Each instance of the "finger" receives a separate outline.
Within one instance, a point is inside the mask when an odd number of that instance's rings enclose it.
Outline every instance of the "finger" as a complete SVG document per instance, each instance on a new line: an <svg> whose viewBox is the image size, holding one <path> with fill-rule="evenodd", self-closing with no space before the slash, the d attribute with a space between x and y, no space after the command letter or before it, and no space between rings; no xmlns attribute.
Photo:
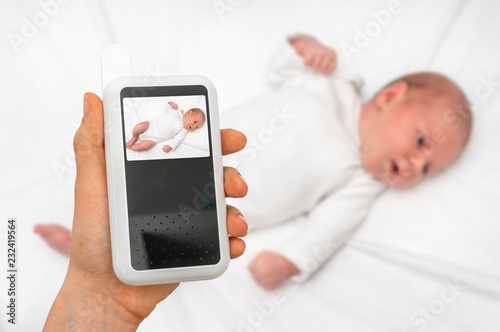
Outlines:
<svg viewBox="0 0 500 332"><path fill-rule="evenodd" d="M316 53L312 52L308 52L304 57L304 64L307 66L312 66L313 63L316 55Z"/></svg>
<svg viewBox="0 0 500 332"><path fill-rule="evenodd" d="M240 256L244 253L246 246L245 242L241 239L240 238L231 237L229 238L230 256L231 260Z"/></svg>
<svg viewBox="0 0 500 332"><path fill-rule="evenodd" d="M226 197L230 197L239 198L244 197L247 193L248 187L245 181L237 170L231 167L224 167L224 188Z"/></svg>
<svg viewBox="0 0 500 332"><path fill-rule="evenodd" d="M327 74L327 70L330 66L333 59L331 57L327 56L325 56L322 61L320 65L320 72L326 75Z"/></svg>
<svg viewBox="0 0 500 332"><path fill-rule="evenodd" d="M328 49L326 49L324 55L324 60L321 66L321 72L326 75L330 74L329 69L330 67L331 69L333 62L334 64L336 60L336 56L334 52Z"/></svg>
<svg viewBox="0 0 500 332"><path fill-rule="evenodd" d="M102 103L99 97L92 93L86 93L84 96L84 114L87 113L88 115L83 117L81 124L74 137L73 143L75 152L75 156L78 175L83 176L92 176L96 172L100 173L105 172L104 163L104 129L103 110Z"/></svg>
<svg viewBox="0 0 500 332"><path fill-rule="evenodd" d="M241 150L245 147L247 141L246 136L242 133L236 130L232 129L221 129L221 136L222 154L224 155L231 154L237 152Z"/></svg>
<svg viewBox="0 0 500 332"><path fill-rule="evenodd" d="M229 234L233 237L242 237L247 236L248 226L243 216L239 210L231 205L227 205L227 229Z"/></svg>
<svg viewBox="0 0 500 332"><path fill-rule="evenodd" d="M101 206L106 192L106 174L104 144L104 130L103 109L102 102L98 96L92 93L86 93L84 97L84 115L81 124L74 137L73 143L75 152L75 158L77 173L75 184L75 216L80 212L87 209L91 210L95 206Z"/></svg>
<svg viewBox="0 0 500 332"><path fill-rule="evenodd" d="M335 58L330 64L326 71L327 75L330 75L335 69L337 65L337 62Z"/></svg>
<svg viewBox="0 0 500 332"><path fill-rule="evenodd" d="M324 54L320 53L317 53L316 58L315 56L314 61L312 65L313 68L319 71L320 69L321 64L324 58Z"/></svg>
<svg viewBox="0 0 500 332"><path fill-rule="evenodd" d="M336 53L332 50L330 50L329 53L329 58L333 59L332 60L329 65L327 69L326 70L328 75L332 73L335 69L337 65L337 57Z"/></svg>

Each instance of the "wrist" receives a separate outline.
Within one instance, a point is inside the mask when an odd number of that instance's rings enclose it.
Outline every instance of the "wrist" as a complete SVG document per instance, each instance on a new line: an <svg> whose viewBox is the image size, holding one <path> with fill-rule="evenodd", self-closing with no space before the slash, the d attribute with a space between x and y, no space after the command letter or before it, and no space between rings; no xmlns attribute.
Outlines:
<svg viewBox="0 0 500 332"><path fill-rule="evenodd" d="M44 331L90 330L95 331L136 331L143 319L130 311L124 306L116 300L111 291L106 284L97 282L90 277L85 275L76 277L71 275L69 270L68 274L54 302L44 327Z"/></svg>

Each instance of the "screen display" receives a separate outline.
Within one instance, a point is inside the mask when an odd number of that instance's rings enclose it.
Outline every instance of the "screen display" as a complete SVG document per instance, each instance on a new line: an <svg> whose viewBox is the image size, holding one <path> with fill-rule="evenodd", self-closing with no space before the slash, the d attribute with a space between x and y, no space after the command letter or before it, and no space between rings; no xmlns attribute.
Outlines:
<svg viewBox="0 0 500 332"><path fill-rule="evenodd" d="M209 157L208 127L206 123L206 97L202 95L188 96L163 96L144 98L123 98L123 106L126 146L126 157L128 161L139 160Z"/></svg>
<svg viewBox="0 0 500 332"><path fill-rule="evenodd" d="M187 86L128 87L121 90L122 127L124 140L125 170L131 251L131 266L137 270L154 269L216 264L220 258L214 175L208 99L208 91L203 85Z"/></svg>

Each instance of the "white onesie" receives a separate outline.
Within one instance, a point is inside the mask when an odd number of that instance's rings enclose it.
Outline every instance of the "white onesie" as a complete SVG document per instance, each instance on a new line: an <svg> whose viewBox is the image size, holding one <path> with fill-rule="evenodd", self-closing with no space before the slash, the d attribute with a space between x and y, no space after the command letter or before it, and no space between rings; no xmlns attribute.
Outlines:
<svg viewBox="0 0 500 332"><path fill-rule="evenodd" d="M183 141L188 132L183 125L183 112L180 110L175 110L168 103L165 109L165 113L149 121L149 128L143 133L140 136L142 140L150 140L156 143L168 140L165 144L171 146L173 151Z"/></svg>
<svg viewBox="0 0 500 332"><path fill-rule="evenodd" d="M374 199L386 186L362 168L358 127L358 121L361 105L359 93L362 83L359 78L339 68L328 78L303 65L303 61L287 42L271 60L270 80L274 90L226 113L221 118L222 126L238 129L247 135L248 141L244 151L225 158L226 163L239 168L249 187L248 196L233 202L245 216L250 229L277 224L306 214L308 221L303 229L297 230L297 235L272 249L296 264L306 276L315 270L339 248L367 215Z"/></svg>

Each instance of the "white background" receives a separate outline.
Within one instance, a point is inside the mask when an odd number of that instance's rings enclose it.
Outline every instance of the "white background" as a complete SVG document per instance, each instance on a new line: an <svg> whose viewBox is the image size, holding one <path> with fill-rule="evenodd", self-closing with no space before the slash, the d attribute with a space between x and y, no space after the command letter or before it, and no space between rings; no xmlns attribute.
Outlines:
<svg viewBox="0 0 500 332"><path fill-rule="evenodd" d="M375 205L368 219L345 248L309 281L266 314L257 307L272 296L254 285L245 267L255 253L296 225L249 235L247 255L232 263L227 273L216 281L184 284L141 325L141 331L236 331L253 319L247 330L264 331L494 331L500 329L500 243L497 238L500 233L500 186L499 85L487 85L489 80L500 82L500 2L492 0L399 1L398 11L348 60L341 50L342 45L354 45L358 32L376 21L374 14L388 8L390 1L275 0L97 1L72 0L48 10L44 21L43 1L0 2L0 97L2 108L0 121L1 145L0 199L1 225L10 217L17 217L19 225L19 326L7 326L5 315L0 311L0 328L9 331L39 331L63 280L68 260L48 248L31 230L36 222L56 222L70 228L73 214L73 191L75 173L72 138L80 123L84 92L91 91L100 95L100 52L108 43L119 42L130 50L135 75L200 74L209 77L218 89L220 109L224 111L267 90L267 63L273 51L290 31L310 32L339 51L340 60L362 75L367 82L361 94L365 100L382 85L401 74L419 70L438 70L454 79L474 102L474 132L469 145L461 159L441 175L407 191L389 191ZM452 302L439 307L443 291L449 288L447 281L458 279L465 288ZM436 312L419 325L410 321L422 308ZM4 252L6 226L0 226L0 252ZM0 277L0 302L5 298L6 280ZM24 34L23 43L14 48L10 39ZM24 28L34 22L40 26L34 29Z"/></svg>

